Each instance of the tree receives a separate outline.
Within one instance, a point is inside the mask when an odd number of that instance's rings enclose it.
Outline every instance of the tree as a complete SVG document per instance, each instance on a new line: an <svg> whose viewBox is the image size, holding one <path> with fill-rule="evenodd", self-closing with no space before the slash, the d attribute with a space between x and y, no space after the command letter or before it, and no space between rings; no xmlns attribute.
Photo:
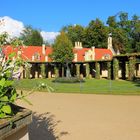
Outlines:
<svg viewBox="0 0 140 140"><path fill-rule="evenodd" d="M74 59L73 48L72 42L68 39L67 35L63 32L60 32L62 33L58 36L57 37L54 43L53 48L53 52L51 56L51 57L55 62L59 62L63 64L63 67L65 63L67 66L67 74L69 71L68 64Z"/></svg>
<svg viewBox="0 0 140 140"><path fill-rule="evenodd" d="M22 34L21 32L21 38L23 41L25 45L30 46L42 46L43 42L43 39L39 31L35 29L34 30L31 26L27 26L27 28L26 26L24 30Z"/></svg>
<svg viewBox="0 0 140 140"><path fill-rule="evenodd" d="M116 28L117 26L116 17L114 16L109 16L106 23L110 26L108 27Z"/></svg>
<svg viewBox="0 0 140 140"><path fill-rule="evenodd" d="M103 23L101 20L97 19L95 20L93 20L91 21L86 29L86 37L85 35L86 39L86 47L90 47L89 48L93 46L94 46L98 48L106 48L107 46L107 42L108 32L107 28Z"/></svg>
<svg viewBox="0 0 140 140"><path fill-rule="evenodd" d="M85 28L80 25L76 25L72 26L74 25L68 25L70 26L65 26L62 28L62 32L63 30L67 35L68 37L72 42L74 46L75 42L82 42L83 44L84 36Z"/></svg>
<svg viewBox="0 0 140 140"><path fill-rule="evenodd" d="M128 13L124 12L120 12L114 16L110 16L107 21L107 23L109 26L109 32L113 33L112 34L113 40L113 46L115 50L120 50L121 53L129 53L136 52L140 51L140 24L139 17L137 15L133 15L131 20L129 19L128 18Z"/></svg>
<svg viewBox="0 0 140 140"><path fill-rule="evenodd" d="M140 23L139 16L135 15L132 17L131 24L131 33L130 31L131 39L131 48L132 52L139 52L140 50Z"/></svg>

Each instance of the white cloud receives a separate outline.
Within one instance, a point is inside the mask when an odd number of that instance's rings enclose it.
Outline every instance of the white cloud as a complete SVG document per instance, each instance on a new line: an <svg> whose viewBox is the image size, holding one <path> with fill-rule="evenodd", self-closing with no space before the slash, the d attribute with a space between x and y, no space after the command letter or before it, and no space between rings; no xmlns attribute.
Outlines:
<svg viewBox="0 0 140 140"><path fill-rule="evenodd" d="M6 17L0 17L0 33L5 32L6 32L12 37L18 37L23 30L24 28L24 24L21 22L13 19L9 17L5 16Z"/></svg>
<svg viewBox="0 0 140 140"><path fill-rule="evenodd" d="M41 34L45 41L47 41L51 43L53 42L56 37L56 36L60 34L59 32L49 32L41 31Z"/></svg>
<svg viewBox="0 0 140 140"><path fill-rule="evenodd" d="M13 19L7 16L3 16L5 17L0 17L0 33L6 32L12 37L16 37L20 36L20 33L22 33L24 28L24 26L23 22ZM41 34L44 40L45 41L49 41L47 42L52 43L56 37L58 34L59 36L59 32L51 32L41 31Z"/></svg>

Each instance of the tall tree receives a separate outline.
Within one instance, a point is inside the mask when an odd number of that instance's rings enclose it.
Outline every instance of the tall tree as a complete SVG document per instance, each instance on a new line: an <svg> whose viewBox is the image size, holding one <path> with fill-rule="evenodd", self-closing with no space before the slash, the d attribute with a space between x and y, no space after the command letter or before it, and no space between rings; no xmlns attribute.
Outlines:
<svg viewBox="0 0 140 140"><path fill-rule="evenodd" d="M90 47L94 46L98 48L106 48L107 46L107 38L108 32L107 28L103 23L101 20L97 19L95 20L93 20L91 21L86 29L86 37L85 35L86 39L86 47Z"/></svg>
<svg viewBox="0 0 140 140"><path fill-rule="evenodd" d="M84 38L84 36L85 28L80 25L67 25L69 26L64 26L61 31L64 31L67 35L68 37L72 42L74 46L75 42L83 42Z"/></svg>
<svg viewBox="0 0 140 140"><path fill-rule="evenodd" d="M31 46L42 46L43 42L43 39L39 31L35 29L34 29L30 26L29 26L25 27L25 28L22 34L21 33L21 38L24 42L24 44L28 46L28 45Z"/></svg>
<svg viewBox="0 0 140 140"><path fill-rule="evenodd" d="M66 62L70 62L72 61L74 56L73 55L73 47L72 42L68 39L67 35L63 32L61 32L61 34L57 36L57 37L54 43L53 47L53 51L52 56L53 60L56 60L54 61L64 63Z"/></svg>
<svg viewBox="0 0 140 140"><path fill-rule="evenodd" d="M115 50L120 50L121 53L128 53L140 51L139 42L139 17L136 15L134 15L130 21L128 18L128 13L124 12L120 12L114 16L110 16L107 21L107 23L109 26L109 32L112 32L113 40L113 46Z"/></svg>
<svg viewBox="0 0 140 140"><path fill-rule="evenodd" d="M132 39L131 44L132 42L131 47L133 48L130 48L134 51L132 52L140 52L140 22L139 18L135 16L134 18L133 16L132 22L131 38L132 37L131 41Z"/></svg>
<svg viewBox="0 0 140 140"><path fill-rule="evenodd" d="M51 57L54 61L62 63L64 67L64 64L68 65L67 66L67 72L68 74L69 70L68 64L74 59L73 48L72 42L68 39L67 35L63 32L61 32L61 34L57 36L57 37L54 43L53 48L53 52L51 56Z"/></svg>
<svg viewBox="0 0 140 140"><path fill-rule="evenodd" d="M111 30L113 41L113 47L116 52L117 52L119 49L120 53L124 53L128 50L129 46L128 41L128 37L126 31L122 30L124 29L118 28L115 28L111 29Z"/></svg>
<svg viewBox="0 0 140 140"><path fill-rule="evenodd" d="M115 16L109 16L106 23L110 26L108 27L116 28L117 27L117 23L116 18Z"/></svg>

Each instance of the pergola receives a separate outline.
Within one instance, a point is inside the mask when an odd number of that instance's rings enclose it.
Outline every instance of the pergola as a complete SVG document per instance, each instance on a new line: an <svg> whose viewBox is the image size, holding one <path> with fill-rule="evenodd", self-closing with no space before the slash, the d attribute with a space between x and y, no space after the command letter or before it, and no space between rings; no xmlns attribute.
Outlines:
<svg viewBox="0 0 140 140"><path fill-rule="evenodd" d="M133 80L137 75L138 77L138 70L140 70L139 66L140 62L140 53L134 53L130 54L126 54L118 55L114 56L111 60L103 60L93 61L77 62L73 62L69 63L69 66L71 73L72 76L79 76L89 78L93 78L100 79L102 75L102 71L106 70L107 71L107 75L106 78L116 80L120 78L124 79ZM29 69L31 70L25 70L23 74L24 75L23 78L31 78L30 73L31 75L32 73L32 78L49 78L56 77L61 76L59 77L66 76L66 68L68 67L64 67L61 65L66 65L58 62L28 62L33 66Z"/></svg>

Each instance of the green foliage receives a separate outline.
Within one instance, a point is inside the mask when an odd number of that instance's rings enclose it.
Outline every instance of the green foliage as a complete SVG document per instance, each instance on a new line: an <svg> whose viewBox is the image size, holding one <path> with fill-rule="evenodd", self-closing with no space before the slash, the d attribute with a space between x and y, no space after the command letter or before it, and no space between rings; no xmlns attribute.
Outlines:
<svg viewBox="0 0 140 140"><path fill-rule="evenodd" d="M86 39L86 46L89 47L96 46L94 47L101 48L107 48L107 42L108 32L107 28L106 28L101 20L97 19L95 20L93 20L91 21L86 29L86 37L85 35Z"/></svg>
<svg viewBox="0 0 140 140"><path fill-rule="evenodd" d="M54 92L54 89L50 86L47 84L43 82L39 84L39 88L37 89L42 90L47 89L47 90L49 93Z"/></svg>
<svg viewBox="0 0 140 140"><path fill-rule="evenodd" d="M27 91L33 88L40 82L40 83L44 83L49 85L54 88L55 91L54 92L59 94L60 93L72 93L89 94L108 94L125 95L140 95L140 87L137 85L140 85L140 80L135 82L124 80L109 80L103 79L97 80L99 79L95 79L91 78L93 79L85 79L85 82L77 84L73 83L69 84L70 83L58 83L52 82L52 79L21 79L18 84L15 83L17 89L19 89L23 90L23 89ZM46 92L47 92L47 89L42 90ZM38 89L35 91L39 91Z"/></svg>
<svg viewBox="0 0 140 140"><path fill-rule="evenodd" d="M24 44L28 46L42 46L43 43L43 39L39 31L35 29L34 30L31 26L27 26L24 30L22 34L21 35L21 40L23 40Z"/></svg>
<svg viewBox="0 0 140 140"><path fill-rule="evenodd" d="M111 62L107 62L107 66L108 74L107 80L108 78L110 81L111 77Z"/></svg>
<svg viewBox="0 0 140 140"><path fill-rule="evenodd" d="M139 48L140 42L139 44L140 40L139 36L140 34L140 23L139 16L135 15L132 16L132 19L128 19L128 13L124 12L120 12L116 15L108 18L108 22L107 22L109 25L109 31L112 32L113 40L113 45L116 51L118 49L122 53L126 53L139 52L140 50L140 46ZM116 26L111 26L114 25ZM117 19L119 20L116 20Z"/></svg>
<svg viewBox="0 0 140 140"><path fill-rule="evenodd" d="M87 47L92 48L90 47L94 46L98 48L107 48L107 42L108 34L111 33L112 33L113 41L113 47L117 53L117 49L118 50L122 53L126 53L139 52L140 50L140 17L136 15L133 15L130 20L128 17L129 17L128 13L124 12L120 12L115 15L111 16L109 16L106 23L108 24L108 26L104 25L102 21L99 19L91 20L88 26L84 27L80 25L75 25L73 26L71 25L63 27L62 31L63 31L67 34L69 39L71 40L73 44L78 41L83 43L83 47Z"/></svg>
<svg viewBox="0 0 140 140"><path fill-rule="evenodd" d="M15 38L11 40L8 39L8 35L5 33L0 35L0 43L1 47L0 52L0 118L2 118L13 115L14 113L14 111L12 107L12 103L13 105L17 99L21 99L21 97L19 97L19 94L17 94L16 90L13 84L13 77L17 74L19 74L19 70L20 66L24 64L24 63L19 56L18 58L17 56L16 60L12 58L16 55L15 53L11 53L7 59L6 61L6 57L4 53L3 54L4 45L7 44L11 44L18 48L18 46L22 44L21 40Z"/></svg>
<svg viewBox="0 0 140 140"><path fill-rule="evenodd" d="M42 78L46 78L46 69L45 64L41 64L41 72Z"/></svg>
<svg viewBox="0 0 140 140"><path fill-rule="evenodd" d="M54 69L55 73L55 77L59 77L59 68L55 66Z"/></svg>
<svg viewBox="0 0 140 140"><path fill-rule="evenodd" d="M129 62L128 71L129 69L128 78L130 80L134 80L135 78L135 67L136 61L135 57L131 57L129 58Z"/></svg>
<svg viewBox="0 0 140 140"><path fill-rule="evenodd" d="M2 34L0 34L0 47L1 47L8 44L7 40L8 38L8 34L6 32Z"/></svg>
<svg viewBox="0 0 140 140"><path fill-rule="evenodd" d="M53 81L53 82L62 83L75 83L86 82L84 80L78 77L59 77L54 80Z"/></svg>
<svg viewBox="0 0 140 140"><path fill-rule="evenodd" d="M113 47L116 52L117 52L118 49L120 52L121 53L125 53L127 49L127 47L128 49L130 45L128 43L128 37L125 30L118 28L112 29L114 28L110 28L110 32L112 33L113 43Z"/></svg>
<svg viewBox="0 0 140 140"><path fill-rule="evenodd" d="M116 80L118 79L119 64L117 58L114 58L113 61L113 79Z"/></svg>
<svg viewBox="0 0 140 140"><path fill-rule="evenodd" d="M109 16L107 20L107 25L108 23L109 27L116 28L117 26L116 17L114 16Z"/></svg>
<svg viewBox="0 0 140 140"><path fill-rule="evenodd" d="M76 64L76 73L77 77L80 77L80 64Z"/></svg>
<svg viewBox="0 0 140 140"><path fill-rule="evenodd" d="M26 79L30 79L30 77L31 67L26 67Z"/></svg>
<svg viewBox="0 0 140 140"><path fill-rule="evenodd" d="M10 103L14 103L17 97L17 94L15 88L13 86L13 81L6 79L8 78L2 78L1 76L0 81L0 118L3 117L5 117L7 115L12 115L13 113L11 108Z"/></svg>
<svg viewBox="0 0 140 140"><path fill-rule="evenodd" d="M85 28L80 25L76 25L72 26L73 25L68 25L70 26L66 26L62 28L62 31L66 33L69 39L72 41L74 47L75 43L76 42L83 42L83 41L85 37Z"/></svg>
<svg viewBox="0 0 140 140"><path fill-rule="evenodd" d="M72 61L74 57L73 51L73 47L72 42L68 39L67 35L63 32L60 32L62 33L58 36L57 37L54 43L53 48L53 52L51 56L51 57L55 62L66 63L72 62Z"/></svg>

